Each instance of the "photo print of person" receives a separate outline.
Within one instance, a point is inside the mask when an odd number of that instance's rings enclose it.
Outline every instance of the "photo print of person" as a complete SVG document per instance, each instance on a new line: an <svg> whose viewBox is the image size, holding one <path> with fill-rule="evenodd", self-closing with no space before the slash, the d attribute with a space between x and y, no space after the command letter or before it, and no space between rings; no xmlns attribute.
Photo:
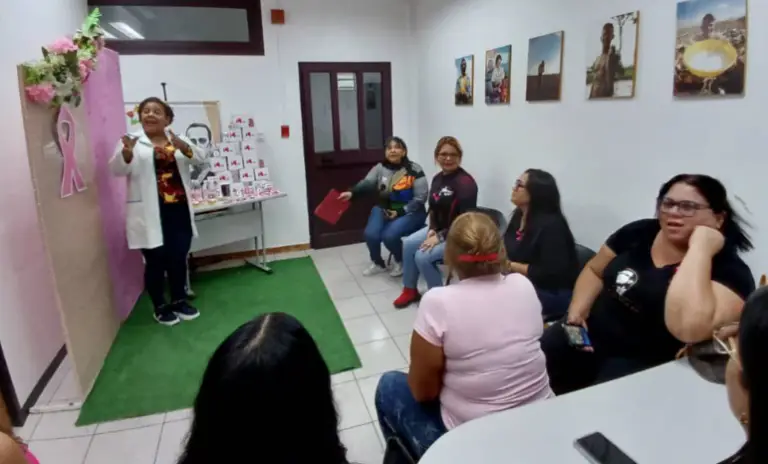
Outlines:
<svg viewBox="0 0 768 464"><path fill-rule="evenodd" d="M455 60L456 73L455 92L455 105L473 105L474 88L473 90L474 81L473 77L474 65L474 58L472 54Z"/></svg>
<svg viewBox="0 0 768 464"><path fill-rule="evenodd" d="M186 137L198 147L205 150L207 158L211 156L212 146L212 132L210 128L207 124L194 122L189 124L185 132ZM195 165L190 165L190 176L193 181L200 182L210 173L210 169L207 163Z"/></svg>
<svg viewBox="0 0 768 464"><path fill-rule="evenodd" d="M485 88L485 102L488 104L506 104L510 102L510 81L511 59L511 45L507 45L486 51Z"/></svg>
<svg viewBox="0 0 768 464"><path fill-rule="evenodd" d="M636 77L638 49L639 11L635 11L611 17L606 21L595 24L589 32L587 47L586 84L587 98L592 99L625 98L634 98Z"/></svg>
<svg viewBox="0 0 768 464"><path fill-rule="evenodd" d="M675 51L674 96L723 96L744 94L747 56L747 0L690 0L677 3L677 26Z"/></svg>
<svg viewBox="0 0 768 464"><path fill-rule="evenodd" d="M561 31L529 39L528 66L526 88L526 100L530 102L535 101L558 101L561 97L562 69L564 32Z"/></svg>

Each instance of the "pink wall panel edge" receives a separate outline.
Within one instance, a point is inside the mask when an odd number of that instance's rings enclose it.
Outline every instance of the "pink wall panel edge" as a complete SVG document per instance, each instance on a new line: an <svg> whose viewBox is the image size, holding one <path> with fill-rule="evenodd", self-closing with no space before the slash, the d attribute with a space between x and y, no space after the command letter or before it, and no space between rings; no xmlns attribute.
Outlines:
<svg viewBox="0 0 768 464"><path fill-rule="evenodd" d="M126 179L112 176L108 164L118 141L126 132L125 110L120 69L119 56L115 51L104 49L98 57L98 69L90 75L84 87L84 103L88 121L91 147L95 163L95 177L100 195L99 203L105 239L107 245L109 265L116 306L120 320L127 318L143 290L143 261L139 251L128 249L126 235Z"/></svg>

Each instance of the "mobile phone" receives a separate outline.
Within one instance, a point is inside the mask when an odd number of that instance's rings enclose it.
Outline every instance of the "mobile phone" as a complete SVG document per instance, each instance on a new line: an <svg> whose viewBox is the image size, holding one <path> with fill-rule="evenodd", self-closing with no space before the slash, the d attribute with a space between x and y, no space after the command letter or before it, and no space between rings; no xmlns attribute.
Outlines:
<svg viewBox="0 0 768 464"><path fill-rule="evenodd" d="M580 438L574 442L574 446L591 464L638 464L601 433L596 432Z"/></svg>
<svg viewBox="0 0 768 464"><path fill-rule="evenodd" d="M583 327L575 325L565 324L564 322L563 328L568 338L570 344L575 347L586 347L591 346L591 341L588 334L587 330Z"/></svg>

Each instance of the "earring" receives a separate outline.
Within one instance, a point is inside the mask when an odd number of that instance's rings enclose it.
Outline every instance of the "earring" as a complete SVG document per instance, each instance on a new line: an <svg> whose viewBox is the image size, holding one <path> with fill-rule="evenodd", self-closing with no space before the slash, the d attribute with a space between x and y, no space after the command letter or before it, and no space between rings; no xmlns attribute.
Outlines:
<svg viewBox="0 0 768 464"><path fill-rule="evenodd" d="M747 426L749 423L748 417L747 413L741 413L738 419L741 424L745 426Z"/></svg>

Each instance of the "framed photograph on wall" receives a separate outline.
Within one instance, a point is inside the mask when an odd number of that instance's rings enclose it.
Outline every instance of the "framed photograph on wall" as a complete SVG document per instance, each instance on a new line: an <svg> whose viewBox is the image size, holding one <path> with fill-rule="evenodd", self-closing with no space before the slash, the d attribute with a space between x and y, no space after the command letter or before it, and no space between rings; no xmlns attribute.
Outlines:
<svg viewBox="0 0 768 464"><path fill-rule="evenodd" d="M674 96L716 96L743 95L745 90L748 33L747 28L747 0L690 0L677 3L677 26L675 51Z"/></svg>
<svg viewBox="0 0 768 464"><path fill-rule="evenodd" d="M511 62L511 45L486 50L485 59L486 64L485 71L485 102L488 104L508 104L510 101L510 84Z"/></svg>
<svg viewBox="0 0 768 464"><path fill-rule="evenodd" d="M587 44L586 84L586 91L588 99L633 98L635 93L638 49L639 11L635 11L608 18L607 20L597 23L590 29Z"/></svg>
<svg viewBox="0 0 768 464"><path fill-rule="evenodd" d="M561 99L562 68L564 37L564 31L553 33L529 39L528 64L526 90L526 100L530 102L535 101L557 101Z"/></svg>
<svg viewBox="0 0 768 464"><path fill-rule="evenodd" d="M473 77L474 65L474 59L473 55L468 55L455 60L456 77L455 88L455 105L473 105L474 89L474 81Z"/></svg>

